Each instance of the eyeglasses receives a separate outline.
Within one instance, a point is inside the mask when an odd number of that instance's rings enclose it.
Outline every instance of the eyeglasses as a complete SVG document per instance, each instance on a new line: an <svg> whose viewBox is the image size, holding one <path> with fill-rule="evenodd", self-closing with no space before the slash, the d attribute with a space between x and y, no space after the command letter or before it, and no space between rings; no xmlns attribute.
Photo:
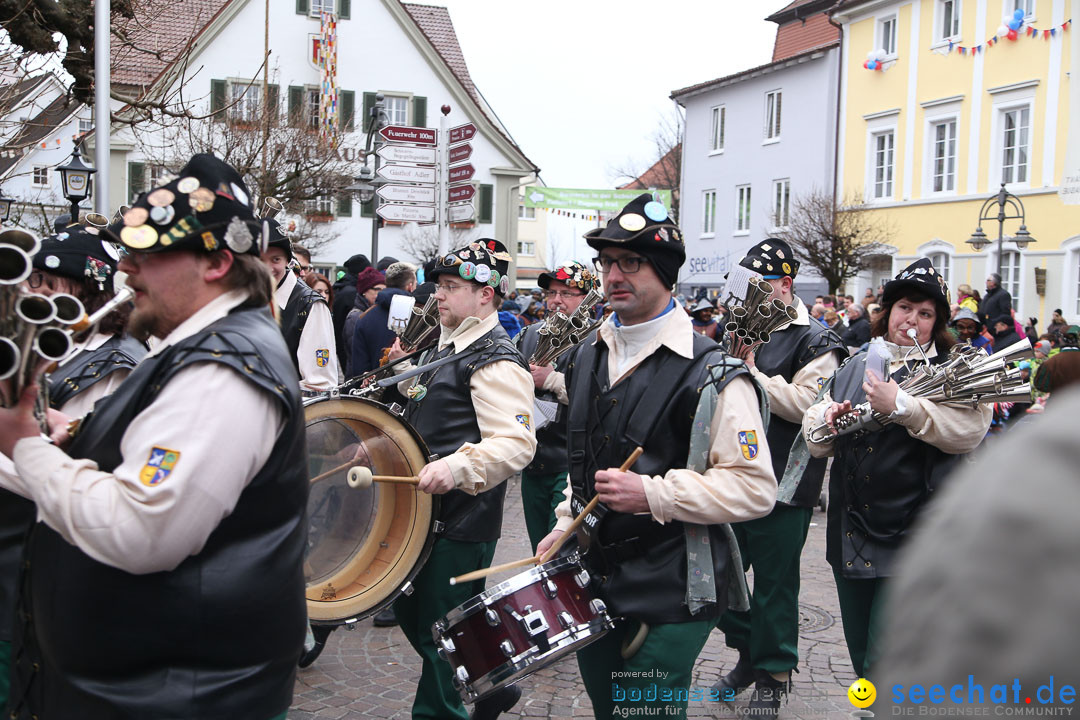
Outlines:
<svg viewBox="0 0 1080 720"><path fill-rule="evenodd" d="M440 291L447 295L449 295L458 290L465 288L479 288L483 286L473 284L467 285L436 284L436 291Z"/></svg>
<svg viewBox="0 0 1080 720"><path fill-rule="evenodd" d="M311 265L302 265L302 263L299 267L300 270L305 273L311 271L312 267Z"/></svg>
<svg viewBox="0 0 1080 720"><path fill-rule="evenodd" d="M558 297L565 298L580 297L584 295L584 293L565 290L550 290L543 292L546 299L560 298Z"/></svg>
<svg viewBox="0 0 1080 720"><path fill-rule="evenodd" d="M633 255L616 258L605 256L594 258L594 264L598 271L602 273L608 273L613 265L617 265L621 272L627 274L632 274L638 272L642 264L648 262L648 258Z"/></svg>
<svg viewBox="0 0 1080 720"><path fill-rule="evenodd" d="M44 276L42 272L35 270L32 271L27 279L27 285L32 289L37 289L41 287L44 281Z"/></svg>

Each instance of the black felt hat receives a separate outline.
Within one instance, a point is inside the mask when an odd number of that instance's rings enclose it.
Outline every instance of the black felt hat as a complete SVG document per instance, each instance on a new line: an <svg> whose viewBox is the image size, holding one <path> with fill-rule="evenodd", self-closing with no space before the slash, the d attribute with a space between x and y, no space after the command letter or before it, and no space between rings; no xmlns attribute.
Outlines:
<svg viewBox="0 0 1080 720"><path fill-rule="evenodd" d="M942 275L936 271L929 259L925 258L920 258L905 268L892 280L885 284L882 300L884 304L891 305L911 291L917 292L934 301L939 307L939 312L947 319L950 314L951 293Z"/></svg>
<svg viewBox="0 0 1080 720"><path fill-rule="evenodd" d="M112 241L101 235L97 228L73 225L43 239L39 251L32 257L32 264L35 268L80 281L87 279L97 283L99 289L112 291L113 279L120 256Z"/></svg>
<svg viewBox="0 0 1080 720"><path fill-rule="evenodd" d="M626 205L618 215L608 222L606 227L592 230L584 235L589 246L599 251L607 247L622 247L638 252L648 259L662 281L669 287L673 287L677 279L678 270L685 261L686 251L681 232L670 217L667 208L649 193L643 193Z"/></svg>
<svg viewBox="0 0 1080 720"><path fill-rule="evenodd" d="M280 224L274 219L267 219L266 226L269 232L267 244L267 247L274 247L284 251L288 260L293 260L294 256L292 249L292 242L290 238L284 231Z"/></svg>
<svg viewBox="0 0 1080 720"><path fill-rule="evenodd" d="M546 291L553 281L566 284L580 289L586 293L599 286L599 281L594 272L580 262L572 261L566 263L552 271L545 271L538 276L537 284Z"/></svg>
<svg viewBox="0 0 1080 720"><path fill-rule="evenodd" d="M503 297L509 292L509 281L508 274L511 257L504 245L495 239L482 238L464 247L455 250L435 260L433 269L425 274L425 279L433 281L441 274L454 274L466 280L489 286Z"/></svg>
<svg viewBox="0 0 1080 720"><path fill-rule="evenodd" d="M795 257L790 247L784 240L777 238L768 238L754 245L739 263L740 266L747 268L762 275L766 279L778 279L786 276L795 279L801 264Z"/></svg>
<svg viewBox="0 0 1080 720"><path fill-rule="evenodd" d="M239 172L211 154L198 154L191 158L174 180L141 196L124 215L122 220L109 226L106 232L129 251L152 253L178 249L212 251L229 248L233 253L259 255L263 248L261 242L262 224L253 212L250 194Z"/></svg>

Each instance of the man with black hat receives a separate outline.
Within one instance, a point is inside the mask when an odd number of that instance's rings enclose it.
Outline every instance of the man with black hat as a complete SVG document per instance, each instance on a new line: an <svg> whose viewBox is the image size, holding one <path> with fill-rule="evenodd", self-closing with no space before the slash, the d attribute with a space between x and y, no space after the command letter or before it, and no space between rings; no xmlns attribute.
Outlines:
<svg viewBox="0 0 1080 720"><path fill-rule="evenodd" d="M555 363L543 367L530 364L537 406L544 402L555 418L536 429L537 449L533 460L522 472L521 488L523 509L528 533L534 552L539 542L553 529L555 522L554 510L563 501L568 470L567 463L565 406L567 402L564 374L557 368L568 360L565 355ZM560 312L567 316L576 311L589 291L600 285L592 270L573 260L554 270L541 273L537 282L544 291L548 313ZM526 327L516 340L522 355L528 360L535 353L544 323L535 323Z"/></svg>
<svg viewBox="0 0 1080 720"><path fill-rule="evenodd" d="M145 345L122 332L129 311L122 307L108 317L88 336L82 338L63 362L43 379L48 385L49 406L69 416L80 416L88 412L96 401L112 392L146 353ZM63 292L78 298L87 313L93 313L113 297L113 277L119 257L115 246L92 227L70 226L45 239L31 261L32 268L26 284L30 292L48 296ZM37 517L32 501L0 488L0 708L5 707L15 605L15 591L25 535ZM17 474L8 456L0 456L0 472L12 476ZM7 232L22 232L10 230L0 234L0 244L4 243Z"/></svg>
<svg viewBox="0 0 1080 720"><path fill-rule="evenodd" d="M483 238L437 259L427 278L435 282L441 326L438 345L421 357L421 364L450 356L456 360L399 383L399 390L410 399L404 415L423 438L430 452L440 458L420 469L419 491L441 496L436 539L427 562L412 583L416 591L397 600L393 606L402 630L424 663L412 710L412 717L439 720L467 717L450 665L437 654L431 626L447 612L483 590L484 580L449 585L450 578L490 565L501 530L505 480L531 461L536 443L533 427L533 383L523 359L500 325L493 301L496 295L506 297L510 256L498 241ZM516 702L521 692L513 686L477 704L472 718L493 718ZM400 343L396 341L389 359L401 357Z"/></svg>
<svg viewBox="0 0 1080 720"><path fill-rule="evenodd" d="M281 330L300 377L301 390L314 392L331 390L339 385L342 379L336 348L332 316L325 298L309 287L288 268L294 259L291 242L275 219L266 219L270 235L263 258L275 282L274 300L279 309Z"/></svg>
<svg viewBox="0 0 1080 720"><path fill-rule="evenodd" d="M27 541L15 650L15 681L9 706L13 717L207 717L284 718L290 703L304 632L304 517L308 487L304 454L304 424L295 369L280 331L267 309L273 288L259 256L261 225L250 209L249 194L238 172L211 155L196 155L169 184L147 193L107 233L130 253L119 264L136 296L128 330L138 338L158 337L154 349L116 391L67 432L54 423L55 446L43 439L32 411L35 389L30 387L14 409L0 410L0 450L14 459L19 481L0 483L37 503L39 521Z"/></svg>
<svg viewBox="0 0 1080 720"><path fill-rule="evenodd" d="M356 284L358 276L364 269L371 267L371 263L365 255L361 254L352 255L344 264L345 272L333 285L334 299L332 309L334 328L337 345L337 355L338 359L346 357L346 339L344 333L344 325L348 315L354 306L356 295Z"/></svg>
<svg viewBox="0 0 1080 720"><path fill-rule="evenodd" d="M791 685L791 672L798 664L800 558L813 512L819 501L827 461L814 459L800 469L803 478L797 495L787 502L779 502L768 516L733 526L745 568L754 567L754 586L749 610L725 612L717 626L725 633L725 643L739 652L738 663L715 685L724 697L734 697L753 684L755 689L749 704L749 717L777 717L782 698ZM796 319L784 329L772 333L769 342L743 353L741 357L768 394L771 414L767 436L776 480L783 478L793 442L799 438L803 414L813 404L824 381L834 373L847 352L839 337L819 323L811 321L806 307L792 290L800 265L788 244L779 238L769 238L752 247L739 264L761 275L773 289L768 300L777 299L796 310Z"/></svg>
<svg viewBox="0 0 1080 720"><path fill-rule="evenodd" d="M684 716L694 663L733 590L746 589L741 569L732 562L729 524L763 516L773 508L776 489L756 386L743 362L727 357L713 341L693 331L689 317L678 308L670 293L686 254L681 234L663 205L646 192L630 203L607 225L584 236L599 255L596 259L613 312L592 338L580 345L567 369L569 478L573 496L558 507L556 529L537 547L540 553L549 548L595 495L600 503L582 525L580 538L587 547L583 560L595 592L612 614L626 619L601 639L578 652L579 668L597 718L606 718L631 707L673 717ZM639 445L645 452L627 473L617 470Z"/></svg>
<svg viewBox="0 0 1080 720"><path fill-rule="evenodd" d="M690 310L690 313L694 330L713 340L717 340L719 335L719 324L714 318L716 310L716 306L705 298L701 298L693 306Z"/></svg>

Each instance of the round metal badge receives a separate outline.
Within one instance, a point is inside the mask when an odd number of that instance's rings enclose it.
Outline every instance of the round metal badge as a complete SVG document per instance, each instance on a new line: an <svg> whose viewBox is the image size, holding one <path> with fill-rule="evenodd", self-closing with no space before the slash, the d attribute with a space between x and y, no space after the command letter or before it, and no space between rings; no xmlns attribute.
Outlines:
<svg viewBox="0 0 1080 720"><path fill-rule="evenodd" d="M176 197L174 193L164 188L160 188L150 193L146 199L148 204L152 206L159 207L167 206L172 204Z"/></svg>
<svg viewBox="0 0 1080 720"><path fill-rule="evenodd" d="M121 239L125 245L135 249L145 249L151 247L157 242L159 237L157 231L148 225L143 225L136 227L126 227L121 230Z"/></svg>
<svg viewBox="0 0 1080 720"><path fill-rule="evenodd" d="M509 291L509 281L508 277L504 275L501 279L499 285L499 290L502 295L507 295Z"/></svg>
<svg viewBox="0 0 1080 720"><path fill-rule="evenodd" d="M189 193L189 201L193 209L197 212L206 212L213 208L215 200L215 196L212 190L204 187L200 187Z"/></svg>
<svg viewBox="0 0 1080 720"><path fill-rule="evenodd" d="M123 216L124 225L128 227L137 227L145 224L149 216L147 209L142 207L134 207L127 210Z"/></svg>
<svg viewBox="0 0 1080 720"><path fill-rule="evenodd" d="M498 271L493 269L491 272L491 276L486 284L493 288L497 288L502 277Z"/></svg>
<svg viewBox="0 0 1080 720"><path fill-rule="evenodd" d="M640 215L632 213L621 216L619 220L619 225L625 230L632 232L638 231L644 228L646 224L645 219Z"/></svg>
<svg viewBox="0 0 1080 720"><path fill-rule="evenodd" d="M459 267L459 276L466 280L471 280L478 275L478 268L473 262L463 262Z"/></svg>
<svg viewBox="0 0 1080 720"><path fill-rule="evenodd" d="M179 192L188 194L195 190L199 187L199 182L197 178L189 176L181 179L178 183L177 188Z"/></svg>
<svg viewBox="0 0 1080 720"><path fill-rule="evenodd" d="M170 205L168 206L160 207L154 207L150 210L149 217L155 224L162 225L167 225L172 221L175 216L175 209Z"/></svg>
<svg viewBox="0 0 1080 720"><path fill-rule="evenodd" d="M475 278L477 282L484 283L488 282L492 275L492 269L487 264L481 264L476 267Z"/></svg>
<svg viewBox="0 0 1080 720"><path fill-rule="evenodd" d="M58 257L54 255L50 255L46 257L44 262L47 267L53 269L58 268L60 264L60 261Z"/></svg>
<svg viewBox="0 0 1080 720"><path fill-rule="evenodd" d="M235 183L230 183L230 187L232 191L233 196L245 206L249 206L249 197L245 191Z"/></svg>
<svg viewBox="0 0 1080 720"><path fill-rule="evenodd" d="M103 250L113 261L119 262L121 258L119 253L114 243L103 239L101 242Z"/></svg>
<svg viewBox="0 0 1080 720"><path fill-rule="evenodd" d="M651 201L645 204L644 211L646 216L655 222L663 222L669 218L667 210L662 203L655 201Z"/></svg>

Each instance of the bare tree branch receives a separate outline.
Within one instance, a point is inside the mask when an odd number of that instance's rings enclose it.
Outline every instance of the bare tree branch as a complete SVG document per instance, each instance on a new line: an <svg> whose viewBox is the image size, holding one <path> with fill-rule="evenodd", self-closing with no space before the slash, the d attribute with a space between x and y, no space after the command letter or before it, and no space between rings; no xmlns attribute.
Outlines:
<svg viewBox="0 0 1080 720"><path fill-rule="evenodd" d="M673 218L677 220L679 216L679 191L681 180L681 142L684 126L684 120L680 111L676 108L669 113L659 115L657 127L650 138L650 142L653 147L650 156L649 165L643 168L631 160L627 160L624 164L609 169L609 175L613 177L615 185L644 189L667 189L672 191L672 205L669 209Z"/></svg>

